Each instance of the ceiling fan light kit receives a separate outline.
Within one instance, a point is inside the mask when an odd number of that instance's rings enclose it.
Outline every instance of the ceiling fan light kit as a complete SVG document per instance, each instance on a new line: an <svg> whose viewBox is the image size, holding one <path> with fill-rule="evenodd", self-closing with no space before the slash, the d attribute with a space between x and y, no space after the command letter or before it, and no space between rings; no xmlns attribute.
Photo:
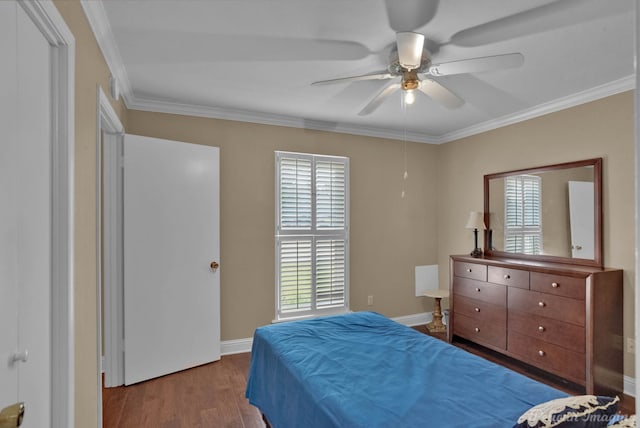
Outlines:
<svg viewBox="0 0 640 428"><path fill-rule="evenodd" d="M405 90L404 95L404 103L408 105L412 105L415 101L415 94L414 90Z"/></svg>

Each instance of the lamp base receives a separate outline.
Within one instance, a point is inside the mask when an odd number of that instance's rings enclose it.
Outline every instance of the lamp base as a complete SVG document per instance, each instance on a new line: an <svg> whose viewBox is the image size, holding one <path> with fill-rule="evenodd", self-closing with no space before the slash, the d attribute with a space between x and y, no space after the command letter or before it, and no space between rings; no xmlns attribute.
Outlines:
<svg viewBox="0 0 640 428"><path fill-rule="evenodd" d="M483 253L481 249L478 246L478 229L474 227L474 249L470 254L471 256L476 258L481 257Z"/></svg>
<svg viewBox="0 0 640 428"><path fill-rule="evenodd" d="M470 254L471 256L476 258L481 257L482 257L483 253L483 251L479 248L475 248Z"/></svg>

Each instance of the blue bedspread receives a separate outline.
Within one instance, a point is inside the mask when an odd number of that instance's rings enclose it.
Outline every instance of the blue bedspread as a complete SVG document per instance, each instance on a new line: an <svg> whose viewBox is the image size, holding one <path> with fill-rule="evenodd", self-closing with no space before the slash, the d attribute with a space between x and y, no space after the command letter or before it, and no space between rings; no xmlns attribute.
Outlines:
<svg viewBox="0 0 640 428"><path fill-rule="evenodd" d="M522 413L532 406L567 394L530 379L372 312L360 312L343 315L271 325L259 328L255 331L246 396L250 402L262 411L275 428L434 427L511 427Z"/></svg>

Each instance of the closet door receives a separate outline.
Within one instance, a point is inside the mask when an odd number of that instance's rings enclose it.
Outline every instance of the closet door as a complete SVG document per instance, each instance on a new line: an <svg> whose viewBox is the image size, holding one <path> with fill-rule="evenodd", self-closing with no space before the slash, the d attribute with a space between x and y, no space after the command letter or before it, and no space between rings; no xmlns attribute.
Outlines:
<svg viewBox="0 0 640 428"><path fill-rule="evenodd" d="M13 1L0 1L0 77L0 128L2 132L0 166L0 362L0 409L23 401L26 407L25 426L44 427L51 425L51 335L52 216L51 201L52 104L51 47L39 29L19 4Z"/></svg>

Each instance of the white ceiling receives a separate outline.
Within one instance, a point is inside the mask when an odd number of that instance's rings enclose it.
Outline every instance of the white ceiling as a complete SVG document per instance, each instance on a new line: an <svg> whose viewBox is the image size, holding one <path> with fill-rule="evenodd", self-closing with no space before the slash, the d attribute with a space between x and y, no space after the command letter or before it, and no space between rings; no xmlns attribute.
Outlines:
<svg viewBox="0 0 640 428"><path fill-rule="evenodd" d="M439 143L491 129L633 88L634 0L439 0L388 0L397 12L399 3L412 17L417 1L438 4L433 19L415 30L426 35L434 63L517 52L524 54L524 65L518 68L448 76L436 79L467 102L459 109L448 109L421 93L414 104L403 109L399 90L367 117L357 114L387 82L383 81L364 81L312 87L311 82L384 70L395 41L384 0L165 0L86 1L82 3L109 65L118 80L128 108L179 113L238 120ZM480 29L490 38L484 41L472 35L468 43L462 40L462 30L484 24Z"/></svg>

